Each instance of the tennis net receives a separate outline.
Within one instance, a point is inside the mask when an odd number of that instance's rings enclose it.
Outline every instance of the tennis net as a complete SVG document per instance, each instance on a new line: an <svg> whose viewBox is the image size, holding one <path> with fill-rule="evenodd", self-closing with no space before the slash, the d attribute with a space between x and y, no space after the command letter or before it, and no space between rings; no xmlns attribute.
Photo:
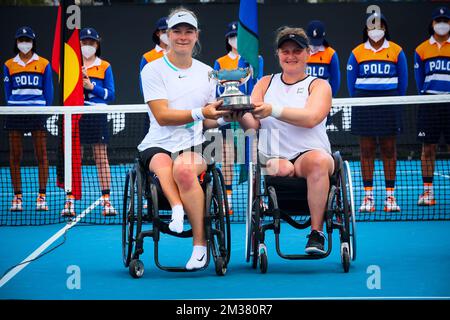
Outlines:
<svg viewBox="0 0 450 320"><path fill-rule="evenodd" d="M137 148L148 130L147 105L117 105L112 106L54 107L0 107L0 191L0 225L39 225L65 222L67 218L60 213L82 214L81 223L106 224L121 224L125 177L138 155ZM348 160L351 168L357 221L369 221L450 220L450 157L449 142L441 137L436 146L435 159L421 161L423 132L419 130L424 119L428 119L428 129L435 132L440 126L449 130L450 106L450 95L391 97L334 99L332 109L327 121L327 131L333 151L339 150L344 160ZM221 157L215 158L231 188L232 213L231 222L244 222L247 199L246 167L242 155L245 151L242 138L245 133L233 126L235 137L229 153L233 153L234 164L224 164ZM373 149L373 140L363 138L366 127L372 128L375 132L385 134L384 138L377 139ZM399 127L394 142L385 138L391 136L384 131L393 125ZM393 194L397 206L385 212L386 197ZM360 211L368 191L374 202L373 209L369 206ZM432 191L433 198L418 200L425 191ZM67 190L72 190L71 205L67 206ZM395 147L396 161L391 151ZM41 201L41 194L45 194L45 202ZM429 176L423 180L423 171ZM433 152L428 148L425 153Z"/></svg>

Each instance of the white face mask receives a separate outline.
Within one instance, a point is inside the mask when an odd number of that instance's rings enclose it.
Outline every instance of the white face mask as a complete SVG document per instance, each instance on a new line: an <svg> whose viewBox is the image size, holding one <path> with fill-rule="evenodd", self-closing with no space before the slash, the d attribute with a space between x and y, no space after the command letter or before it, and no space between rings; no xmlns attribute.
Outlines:
<svg viewBox="0 0 450 320"><path fill-rule="evenodd" d="M230 37L228 40L228 44L233 48L237 50L237 36L233 36L235 37Z"/></svg>
<svg viewBox="0 0 450 320"><path fill-rule="evenodd" d="M159 37L160 41L166 45L170 44L169 43L169 42L168 38L167 33L161 33L161 35Z"/></svg>
<svg viewBox="0 0 450 320"><path fill-rule="evenodd" d="M436 34L442 36L446 35L450 30L450 24L446 22L438 22L440 23L436 23L433 28Z"/></svg>
<svg viewBox="0 0 450 320"><path fill-rule="evenodd" d="M321 46L316 46L310 45L309 48L310 46L311 53L315 53L319 51L321 51L319 50L323 47Z"/></svg>
<svg viewBox="0 0 450 320"><path fill-rule="evenodd" d="M81 47L81 51L84 58L88 59L93 56L96 52L96 47L87 45L85 45Z"/></svg>
<svg viewBox="0 0 450 320"><path fill-rule="evenodd" d="M32 42L19 42L17 45L18 49L24 54L26 54L31 50L33 45Z"/></svg>
<svg viewBox="0 0 450 320"><path fill-rule="evenodd" d="M381 40L385 35L385 31L383 30L378 29L368 30L368 37L375 42L377 42Z"/></svg>

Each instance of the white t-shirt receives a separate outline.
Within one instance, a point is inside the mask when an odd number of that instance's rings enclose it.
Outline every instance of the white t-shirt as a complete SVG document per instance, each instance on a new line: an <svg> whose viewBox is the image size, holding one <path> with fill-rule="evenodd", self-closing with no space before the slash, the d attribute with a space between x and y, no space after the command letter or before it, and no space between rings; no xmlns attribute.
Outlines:
<svg viewBox="0 0 450 320"><path fill-rule="evenodd" d="M143 92L145 103L153 100L164 99L168 100L168 107L172 109L183 110L189 110L202 107L216 100L215 95L216 83L208 78L208 74L213 68L193 58L191 67L184 69L176 68L168 59L166 55L149 63L142 69L141 74ZM171 152L180 151L202 143L204 141L202 121L197 121L183 125L175 126L160 126L149 108L150 127L149 131L137 148L142 151L151 147L159 147Z"/></svg>
<svg viewBox="0 0 450 320"><path fill-rule="evenodd" d="M258 150L264 155L268 157L281 157L291 160L301 153L308 150L321 149L331 153L331 146L326 131L326 119L312 128L299 127L279 120L271 116L261 120L261 127L259 134ZM281 78L281 73L274 75L267 91L264 97L264 102L280 106L294 108L304 108L309 94L309 89L311 82L318 78L310 76L294 84L290 85L284 83Z"/></svg>

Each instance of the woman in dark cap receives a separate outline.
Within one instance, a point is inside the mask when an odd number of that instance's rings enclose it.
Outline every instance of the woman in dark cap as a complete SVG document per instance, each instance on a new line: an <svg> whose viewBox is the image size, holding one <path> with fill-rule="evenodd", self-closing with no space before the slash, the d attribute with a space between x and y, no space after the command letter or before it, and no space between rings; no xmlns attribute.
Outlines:
<svg viewBox="0 0 450 320"><path fill-rule="evenodd" d="M308 62L307 72L308 74L328 81L331 85L333 96L336 96L340 86L340 71L338 54L329 44L325 38L326 32L324 23L318 20L312 20L307 27L307 34L311 44L310 46L311 52Z"/></svg>
<svg viewBox="0 0 450 320"><path fill-rule="evenodd" d="M14 50L15 57L6 61L4 65L4 79L5 99L8 106L51 106L53 101L53 94L52 71L49 61L36 54L36 33L29 27L25 26L18 29L15 35ZM36 210L48 210L46 199L46 186L48 178L48 170L46 126L46 116L7 116L5 123L5 128L9 133L10 157L10 170L14 193L10 211L23 211L21 172L20 165L22 158L22 141L24 133L31 132L33 139L35 154L38 162L39 184L39 192L36 202Z"/></svg>
<svg viewBox="0 0 450 320"><path fill-rule="evenodd" d="M350 97L368 97L405 95L407 87L408 78L406 57L401 47L390 40L388 25L385 16L375 13L367 17L363 33L363 43L354 48L347 63L347 81ZM397 153L396 148L396 137L402 130L402 113L401 106L353 106L351 117L352 134L360 136L360 153L362 176L365 193L359 212L375 212L375 203L373 191L373 177L377 143L379 143L384 171L386 194L384 205L384 212L399 212L400 208L394 195Z"/></svg>
<svg viewBox="0 0 450 320"><path fill-rule="evenodd" d="M450 94L450 10L446 7L437 7L432 14L432 21L429 28L430 38L421 43L415 50L415 78L419 94L429 95L438 94ZM433 186L433 182L436 154L436 148L442 134L443 135L450 151L450 103L440 103L438 104L428 104L420 106L417 114L418 132L417 136L420 142L423 143L421 159L422 163L422 176L424 188L423 193L419 196L418 205L423 206L432 206L436 204Z"/></svg>
<svg viewBox="0 0 450 320"><path fill-rule="evenodd" d="M83 28L80 32L80 40L83 63L82 71L83 75L84 101L85 105L98 106L100 111L102 105L105 105L113 101L115 97L115 89L112 68L109 62L100 58L101 54L101 38L97 31L93 28ZM111 178L109 161L107 151L107 145L109 142L109 134L107 122L107 113L100 114L84 114L81 118L79 123L80 129L80 141L82 145L91 145L97 169L102 196L100 204L102 208L102 214L105 216L113 216L117 214L110 200ZM68 194L62 214L66 216L75 216L74 201L74 197Z"/></svg>

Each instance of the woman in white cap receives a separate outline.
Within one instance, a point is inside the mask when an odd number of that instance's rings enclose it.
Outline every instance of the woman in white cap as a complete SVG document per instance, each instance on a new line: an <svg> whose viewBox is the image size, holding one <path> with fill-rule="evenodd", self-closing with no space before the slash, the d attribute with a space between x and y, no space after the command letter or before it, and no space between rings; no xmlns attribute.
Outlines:
<svg viewBox="0 0 450 320"><path fill-rule="evenodd" d="M183 232L184 214L187 213L193 232L193 252L185 267L189 270L202 268L206 262L206 242L204 230L204 194L197 177L207 169L206 159L202 155L204 144L203 128L219 127L219 123L215 120L228 112L216 110L222 102L215 102L215 83L209 80L208 73L213 69L192 57L199 38L198 22L194 13L184 8L177 8L168 17L168 27L169 51L165 56L149 63L143 68L141 75L144 100L149 105L150 129L138 148L141 160L147 168L158 176L164 194L172 208L172 219L169 225L171 231L178 233Z"/></svg>
<svg viewBox="0 0 450 320"><path fill-rule="evenodd" d="M4 63L4 78L5 99L8 106L50 106L53 101L53 94L52 71L49 61L36 54L36 35L30 27L25 26L18 29L15 35L14 52L15 56ZM5 121L5 128L9 133L10 157L10 170L14 193L10 211L23 211L22 196L21 166L24 133L31 132L38 166L39 180L39 192L36 202L36 210L48 210L46 199L46 188L48 177L47 139L45 126L47 116L8 116Z"/></svg>
<svg viewBox="0 0 450 320"><path fill-rule="evenodd" d="M291 177L302 177L307 180L308 194L308 203L311 214L311 232L305 250L309 254L321 254L325 253L324 247L323 222L329 187L329 177L334 169L334 161L332 157L330 143L327 136L325 127L326 119L331 107L332 91L327 81L306 74L307 62L310 55L309 41L304 29L286 27L279 30L276 38L278 59L282 72L269 76L265 76L256 84L251 97L255 107L254 111L243 115L239 123L246 129L259 129L259 139L258 144L259 160L269 175Z"/></svg>

